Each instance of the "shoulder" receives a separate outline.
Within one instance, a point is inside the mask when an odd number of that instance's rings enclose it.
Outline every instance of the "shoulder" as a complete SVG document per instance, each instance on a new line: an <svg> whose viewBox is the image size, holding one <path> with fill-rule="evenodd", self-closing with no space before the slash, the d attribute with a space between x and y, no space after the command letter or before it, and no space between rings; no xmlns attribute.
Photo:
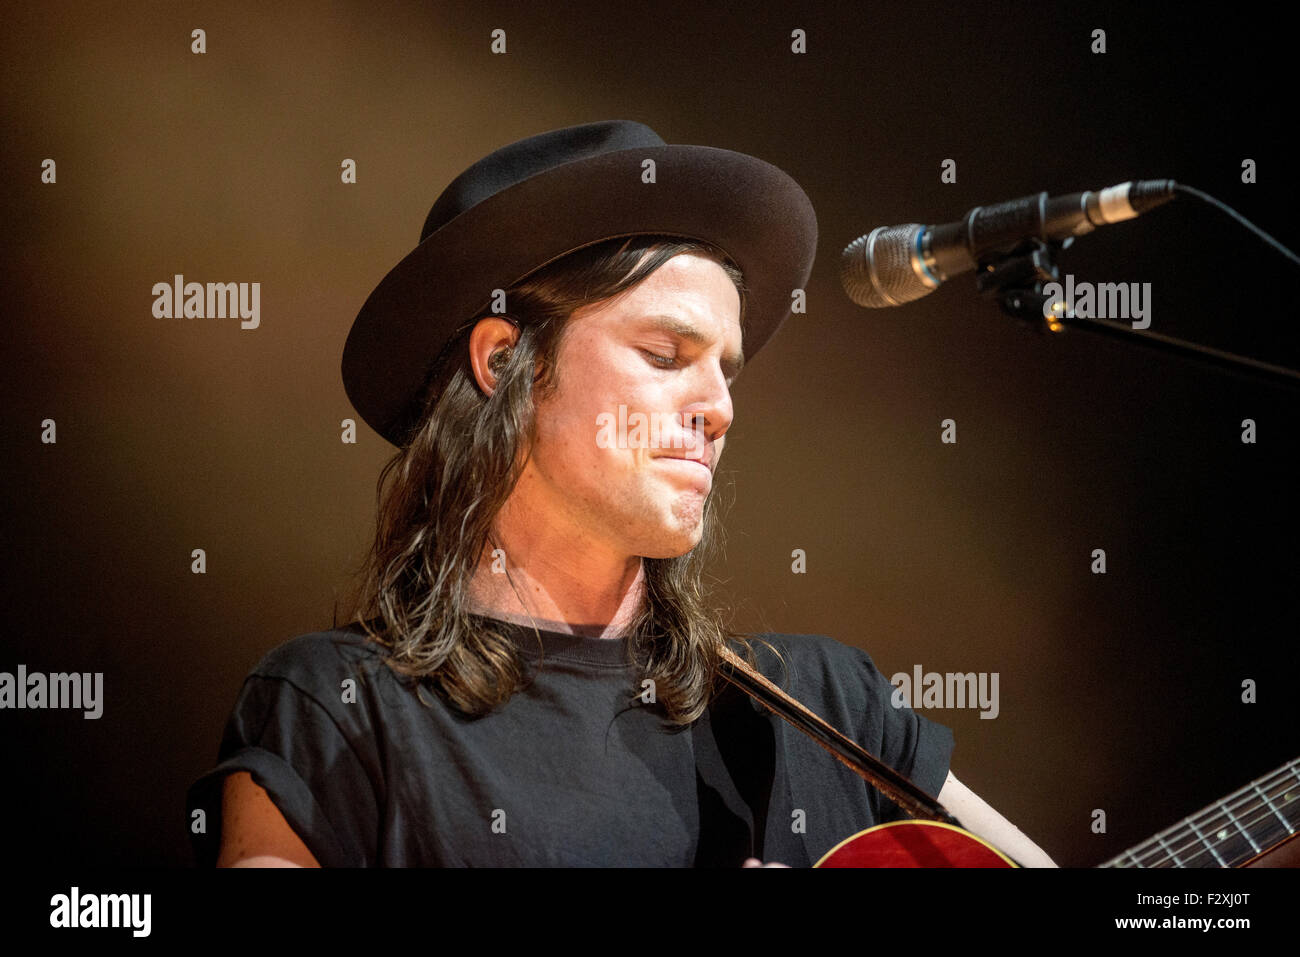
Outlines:
<svg viewBox="0 0 1300 957"><path fill-rule="evenodd" d="M385 665L388 650L358 629L337 629L298 635L271 649L249 672L245 683L286 684L313 699L332 701L337 699L349 679L356 681L356 689L386 687L403 681L402 677Z"/></svg>
<svg viewBox="0 0 1300 957"><path fill-rule="evenodd" d="M341 629L302 634L285 641L267 652L250 673L264 677L294 679L343 666L349 668L380 661L386 652L384 648L359 631Z"/></svg>
<svg viewBox="0 0 1300 957"><path fill-rule="evenodd" d="M767 670L774 666L779 674L788 670L794 679L834 676L848 672L879 674L871 657L866 651L846 644L826 635L812 634L762 633L748 636L748 642L764 672L773 677Z"/></svg>
<svg viewBox="0 0 1300 957"><path fill-rule="evenodd" d="M405 719L418 699L404 687L405 679L386 665L387 651L359 630L342 629L300 634L274 647L246 674L226 734L286 756L305 749L318 756L344 744L357 754L368 768L372 763L375 729Z"/></svg>

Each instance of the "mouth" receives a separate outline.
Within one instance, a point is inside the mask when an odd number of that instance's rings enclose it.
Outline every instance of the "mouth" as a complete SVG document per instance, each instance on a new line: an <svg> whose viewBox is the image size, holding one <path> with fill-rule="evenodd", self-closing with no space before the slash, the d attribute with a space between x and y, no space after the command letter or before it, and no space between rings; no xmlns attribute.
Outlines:
<svg viewBox="0 0 1300 957"><path fill-rule="evenodd" d="M679 473L693 482L701 481L711 487L712 483L712 469L703 459L681 456L660 455L656 457L658 461L666 463L671 470Z"/></svg>
<svg viewBox="0 0 1300 957"><path fill-rule="evenodd" d="M666 455L657 456L657 458L675 462L684 462L700 466L712 475L712 469L710 460L711 456L706 455L702 456L686 456Z"/></svg>

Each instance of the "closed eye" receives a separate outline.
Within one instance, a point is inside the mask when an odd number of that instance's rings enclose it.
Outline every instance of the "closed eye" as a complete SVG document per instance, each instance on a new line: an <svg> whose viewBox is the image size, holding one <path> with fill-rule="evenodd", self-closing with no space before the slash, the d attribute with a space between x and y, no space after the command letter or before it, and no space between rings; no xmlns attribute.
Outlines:
<svg viewBox="0 0 1300 957"><path fill-rule="evenodd" d="M676 357L670 356L664 356L642 349L642 352L652 364L662 368L673 368L676 364Z"/></svg>

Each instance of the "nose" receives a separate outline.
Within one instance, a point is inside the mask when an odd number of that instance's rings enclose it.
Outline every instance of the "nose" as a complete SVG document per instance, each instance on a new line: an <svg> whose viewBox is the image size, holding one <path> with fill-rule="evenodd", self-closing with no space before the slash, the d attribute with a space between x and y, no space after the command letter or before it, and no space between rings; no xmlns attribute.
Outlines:
<svg viewBox="0 0 1300 957"><path fill-rule="evenodd" d="M700 432L707 441L715 442L722 438L733 422L734 412L728 384L720 366L714 364L701 370L701 378L693 384L694 395L684 412L685 426L691 430Z"/></svg>

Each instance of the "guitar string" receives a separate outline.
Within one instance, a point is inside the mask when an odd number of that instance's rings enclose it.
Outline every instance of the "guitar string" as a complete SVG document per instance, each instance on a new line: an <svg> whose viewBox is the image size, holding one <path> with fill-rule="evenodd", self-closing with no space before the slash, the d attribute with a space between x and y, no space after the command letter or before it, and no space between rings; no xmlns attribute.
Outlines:
<svg viewBox="0 0 1300 957"><path fill-rule="evenodd" d="M1196 847L1195 851L1188 856L1187 862L1180 865L1184 867L1199 866L1191 863L1199 858L1211 856L1209 845L1199 839L1195 839L1178 848L1174 853L1186 851L1189 847ZM1254 817L1241 822L1244 828L1249 828L1266 819L1276 820L1274 812L1261 802L1259 806L1261 812ZM1300 799L1293 799L1280 803L1273 801L1273 806L1280 810ZM1169 859L1173 859L1172 852Z"/></svg>
<svg viewBox="0 0 1300 957"><path fill-rule="evenodd" d="M1294 764L1283 769L1279 769L1245 786L1209 808L1204 809L1159 833L1118 858L1130 858L1140 866L1159 866L1159 863L1149 865L1144 861L1163 856L1165 861L1176 860L1175 856L1201 844L1194 854L1188 855L1191 860L1210 854L1206 841L1196 838L1172 850L1156 848L1138 855L1138 849L1151 844L1190 824L1196 827L1207 825L1206 830L1216 831L1224 829L1220 826L1207 826L1212 818L1225 816L1225 812L1232 813L1248 807L1237 816L1249 819L1239 822L1248 827L1274 816L1269 804L1280 811L1300 798L1280 802L1276 798L1285 793L1286 787L1293 780L1300 786L1300 781L1291 774ZM1261 800L1258 796L1248 793L1257 785L1268 800ZM1233 804L1226 804L1239 796L1243 799ZM1252 817L1247 816L1258 810L1262 812ZM1271 792L1277 787L1277 794Z"/></svg>
<svg viewBox="0 0 1300 957"><path fill-rule="evenodd" d="M1230 822L1234 819L1232 812L1239 811L1240 823L1248 827L1275 816L1268 804L1279 810L1295 802L1274 800L1278 795L1271 793L1275 786L1280 787L1279 794L1283 794L1288 781L1274 783L1270 780L1286 773L1280 770L1247 785L1210 808L1205 809L1165 830L1138 847L1149 845L1190 824L1194 826L1205 825L1204 830L1215 831L1222 830L1223 826L1210 824L1211 819L1221 817ZM1136 848L1124 855L1138 862L1139 866L1147 866L1143 860L1152 857L1177 861L1177 855L1196 847L1196 852L1189 855L1190 861L1209 854L1209 844L1201 838L1194 838L1175 849L1153 847L1139 856ZM1248 791L1261 784L1260 792L1268 800L1263 800ZM1239 796L1243 799L1233 804L1226 803ZM1161 866L1159 861L1152 866ZM1249 817L1258 810L1259 814Z"/></svg>
<svg viewBox="0 0 1300 957"><path fill-rule="evenodd" d="M1173 856L1166 850L1155 847L1139 855L1138 850L1153 844L1190 824L1207 826L1210 819L1241 808L1250 804L1249 810L1241 812L1244 816L1265 805L1254 795L1247 793L1256 785L1265 785L1270 789L1274 787L1273 779L1286 775L1288 768L1277 770L1237 790L1210 808L1205 808L1162 831L1111 861L1116 861L1126 858L1136 862L1140 866L1147 866L1142 862L1153 857L1158 858L1163 854L1167 859ZM1195 845L1198 841L1192 841L1177 848L1174 854ZM1256 817L1244 823L1252 824L1263 818ZM1226 803L1238 798L1242 799L1233 804ZM1218 826L1210 830L1220 830Z"/></svg>
<svg viewBox="0 0 1300 957"><path fill-rule="evenodd" d="M1140 855L1136 853L1139 848L1156 842L1189 824L1195 825L1208 824L1209 819L1224 814L1224 808L1228 812L1238 811L1247 806L1238 816L1246 819L1240 822L1248 828L1275 815L1268 808L1268 803L1246 792L1256 785L1267 785L1268 790L1276 786L1269 780L1285 773L1280 770L1243 787L1213 807L1219 809L1217 816L1211 809L1205 809L1166 829L1132 850L1121 855L1137 862L1139 866L1160 866L1161 860L1149 865L1143 861L1152 858L1177 861L1177 855L1201 844L1195 854L1188 855L1190 860L1209 854L1209 848L1198 837L1174 849L1154 847ZM1275 795L1261 787L1267 798L1279 810L1295 802L1296 798L1279 804L1274 799ZM1225 803L1240 795L1243 800L1229 806ZM1222 826L1206 826L1208 830L1221 830ZM1253 817L1248 816L1261 808L1262 812ZM1282 786L1288 782L1278 782Z"/></svg>
<svg viewBox="0 0 1300 957"><path fill-rule="evenodd" d="M1144 867L1159 867L1172 861L1178 866L1190 866L1190 862L1210 854L1209 848L1201 838L1194 838L1176 848L1157 846L1161 839L1177 831L1184 829L1186 825L1199 823L1191 818L1187 818L1106 862L1103 866ZM1241 812L1236 823L1246 829L1263 820L1273 817L1272 812L1265 809L1254 817L1246 817L1264 806L1258 801L1248 809ZM1178 854L1187 854L1187 862L1178 861ZM1208 828L1213 832L1225 829L1221 825ZM1241 811L1242 803L1227 809ZM1224 815L1223 820L1230 823L1233 819ZM1241 836L1239 831L1231 830L1232 835ZM1294 801L1281 803L1282 809ZM1194 847L1196 851L1190 854L1188 849ZM1206 820L1199 824L1208 824Z"/></svg>

